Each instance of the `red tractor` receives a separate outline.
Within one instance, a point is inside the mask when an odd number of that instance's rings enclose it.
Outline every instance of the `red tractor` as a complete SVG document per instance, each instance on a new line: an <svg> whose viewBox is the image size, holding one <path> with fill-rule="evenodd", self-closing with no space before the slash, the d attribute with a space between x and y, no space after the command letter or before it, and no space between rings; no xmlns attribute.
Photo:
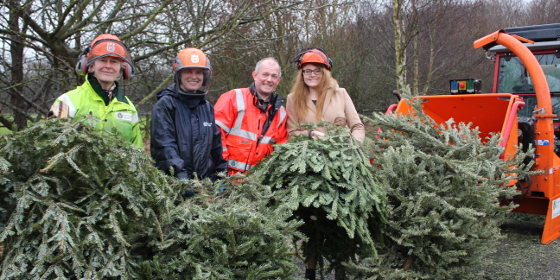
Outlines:
<svg viewBox="0 0 560 280"><path fill-rule="evenodd" d="M532 169L542 171L541 173L509 182L512 187L520 188L519 206L513 211L525 213L546 215L546 219L540 243L547 244L560 237L560 159L555 152L558 130L558 116L554 110L560 109L560 69L555 66L560 60L560 41L551 40L560 36L560 24L547 25L513 28L497 31L474 42L474 48L483 48L489 53L495 53L496 64L493 89L492 93L480 93L480 81L475 79L455 80L450 83L451 95L421 96L423 111L437 122L441 124L452 118L457 122L470 123L479 128L482 139L495 132L501 136L501 145L505 148L503 156L507 158L513 155L521 143L525 149L530 143L536 148L532 158L535 162ZM414 114L410 101L402 98L398 104L389 108L401 114ZM533 38L535 41L523 37Z"/></svg>

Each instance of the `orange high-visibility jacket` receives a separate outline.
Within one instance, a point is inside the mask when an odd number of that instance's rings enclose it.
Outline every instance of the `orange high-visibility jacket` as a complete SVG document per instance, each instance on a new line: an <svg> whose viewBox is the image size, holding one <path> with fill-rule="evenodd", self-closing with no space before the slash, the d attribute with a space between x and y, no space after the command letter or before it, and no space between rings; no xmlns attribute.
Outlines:
<svg viewBox="0 0 560 280"><path fill-rule="evenodd" d="M287 141L287 132L286 127L287 117L287 113L285 109L282 105L283 101L282 97L276 94L272 94L270 98L270 103L265 111L255 105L257 101L256 93L252 92L249 87L240 89L235 89L222 94L214 106L215 112L215 120L222 133L223 158L228 161L228 168L230 175L239 172L246 172L261 161L266 156L271 154L274 149L273 145L283 143Z"/></svg>

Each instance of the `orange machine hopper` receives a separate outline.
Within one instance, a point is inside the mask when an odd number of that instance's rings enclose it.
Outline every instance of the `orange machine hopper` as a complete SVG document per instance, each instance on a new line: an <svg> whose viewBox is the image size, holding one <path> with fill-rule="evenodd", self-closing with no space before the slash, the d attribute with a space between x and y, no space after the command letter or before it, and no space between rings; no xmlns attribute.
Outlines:
<svg viewBox="0 0 560 280"><path fill-rule="evenodd" d="M457 123L472 123L472 128L478 127L482 139L485 139L492 134L499 134L502 139L502 146L505 147L504 158L510 157L516 152L518 139L517 106L522 104L517 96L509 94L470 94L468 95L453 95L421 96L423 101L422 105L424 113L431 117L439 124L443 124L451 118ZM408 100L404 99L399 102L396 111L398 113L405 114L412 114L412 108Z"/></svg>

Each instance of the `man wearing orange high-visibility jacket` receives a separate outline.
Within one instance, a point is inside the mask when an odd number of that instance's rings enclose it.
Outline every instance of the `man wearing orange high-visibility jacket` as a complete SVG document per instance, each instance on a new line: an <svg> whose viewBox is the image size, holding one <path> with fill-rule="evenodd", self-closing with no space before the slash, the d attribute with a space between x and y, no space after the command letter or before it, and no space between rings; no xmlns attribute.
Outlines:
<svg viewBox="0 0 560 280"><path fill-rule="evenodd" d="M249 88L234 89L222 94L214 106L216 123L222 133L223 158L228 161L228 173L232 175L239 172L245 173L273 152L275 144L281 144L287 141L287 132L286 127L287 113L284 107L282 106L284 99L274 92L281 79L281 69L276 59L269 57L261 60L257 63L252 75L254 82Z"/></svg>

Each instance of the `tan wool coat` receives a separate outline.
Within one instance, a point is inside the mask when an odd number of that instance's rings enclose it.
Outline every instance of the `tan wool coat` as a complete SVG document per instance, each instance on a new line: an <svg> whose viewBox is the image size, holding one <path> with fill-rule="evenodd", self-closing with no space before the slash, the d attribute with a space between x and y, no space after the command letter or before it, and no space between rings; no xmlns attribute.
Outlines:
<svg viewBox="0 0 560 280"><path fill-rule="evenodd" d="M335 85L336 86L329 87L322 112L322 121L326 121L340 125L345 125L351 129L351 133L356 140L363 142L365 138L365 128L359 117L354 105L349 95L346 90ZM307 100L308 111L304 119L297 119L294 101L294 93L290 93L287 98L287 102L286 109L288 113L287 129L289 138L302 134L308 134L309 131L301 127L296 127L295 124L302 123L316 123L316 107L312 100L308 95ZM319 128L320 131L325 132L325 128Z"/></svg>

